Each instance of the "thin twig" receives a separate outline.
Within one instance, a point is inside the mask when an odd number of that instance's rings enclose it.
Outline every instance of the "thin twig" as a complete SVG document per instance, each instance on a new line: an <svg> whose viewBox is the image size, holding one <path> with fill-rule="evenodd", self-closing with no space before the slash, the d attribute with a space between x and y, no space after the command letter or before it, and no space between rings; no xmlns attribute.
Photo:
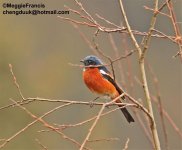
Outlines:
<svg viewBox="0 0 182 150"><path fill-rule="evenodd" d="M99 139L89 140L87 141L91 143L92 142L100 142L107 141L105 142L112 141L120 141L120 139L118 138L103 138Z"/></svg>
<svg viewBox="0 0 182 150"><path fill-rule="evenodd" d="M128 137L127 140L123 149L123 150L127 150L128 149L128 145L130 140Z"/></svg>
<svg viewBox="0 0 182 150"><path fill-rule="evenodd" d="M41 146L43 150L48 150L46 146L45 146L37 139L34 140Z"/></svg>
<svg viewBox="0 0 182 150"><path fill-rule="evenodd" d="M179 27L177 23L176 24L177 21L175 13L173 9L173 5L171 1L169 3L167 0L167 5L170 15L171 19L174 29L174 31L176 35L176 41L178 45L179 49L179 53L177 54L180 54L175 56L179 56L182 63L182 35L181 35Z"/></svg>
<svg viewBox="0 0 182 150"><path fill-rule="evenodd" d="M144 6L144 8L154 11L156 11L156 14L159 14L157 13L165 15L169 17L170 17L170 16L166 14L161 12L163 8L164 9L167 5L167 3L168 3L172 0L166 0L161 6L160 8L159 6L159 9L157 11L153 9L146 6Z"/></svg>
<svg viewBox="0 0 182 150"><path fill-rule="evenodd" d="M119 28L121 29L127 29L123 27L124 28L122 28L119 26L108 20L103 17L102 17L98 14L95 15L100 19L103 20L107 23L119 29Z"/></svg>
<svg viewBox="0 0 182 150"><path fill-rule="evenodd" d="M94 45L93 44L87 37L80 29L78 25L74 23L71 23L72 25L78 32L84 41L89 47L95 55L98 55L98 53L95 49Z"/></svg>
<svg viewBox="0 0 182 150"><path fill-rule="evenodd" d="M124 75L125 70L124 72L123 68L124 69L122 64L120 60L118 63L118 68L120 75L121 80L123 89L126 89L126 85ZM119 51L117 47L113 37L112 34L109 34L109 40L112 46L112 48L115 53L115 57L117 58L121 57L119 55Z"/></svg>
<svg viewBox="0 0 182 150"><path fill-rule="evenodd" d="M10 71L13 78L14 83L17 88L22 99L25 100L25 99L22 93L19 85L13 71L13 67L10 63L9 65Z"/></svg>

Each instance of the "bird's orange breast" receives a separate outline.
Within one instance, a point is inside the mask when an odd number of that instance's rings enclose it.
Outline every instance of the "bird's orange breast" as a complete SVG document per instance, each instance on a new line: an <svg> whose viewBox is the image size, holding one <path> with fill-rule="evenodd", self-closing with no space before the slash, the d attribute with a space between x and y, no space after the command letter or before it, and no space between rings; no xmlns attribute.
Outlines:
<svg viewBox="0 0 182 150"><path fill-rule="evenodd" d="M112 98L117 97L119 95L116 89L113 84L103 77L98 68L86 68L84 72L83 70L83 79L88 88L93 92L103 95L107 95L111 97Z"/></svg>

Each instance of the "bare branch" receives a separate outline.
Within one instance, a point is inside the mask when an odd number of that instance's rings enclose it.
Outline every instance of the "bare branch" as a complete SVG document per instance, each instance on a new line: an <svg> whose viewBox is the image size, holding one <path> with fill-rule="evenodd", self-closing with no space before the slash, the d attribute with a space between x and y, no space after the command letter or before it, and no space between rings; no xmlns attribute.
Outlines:
<svg viewBox="0 0 182 150"><path fill-rule="evenodd" d="M147 49L152 32L153 29L156 21L156 17L157 15L155 12L151 20L151 25L148 34L145 39L144 42L143 50L141 49L134 36L132 32L127 18L126 15L123 5L122 0L119 0L120 6L121 11L126 25L128 31L133 43L135 46L138 52L139 60L140 70L142 78L143 87L147 103L147 106L150 114L152 118L151 119L150 125L153 137L153 140L155 144L155 148L156 150L160 150L160 143L157 130L156 125L154 118L152 106L150 96L149 90L148 88L146 76L144 64L144 55ZM158 0L155 0L155 8L153 9L157 10L158 8Z"/></svg>
<svg viewBox="0 0 182 150"><path fill-rule="evenodd" d="M46 146L45 146L37 139L34 140L41 146L43 150L48 150Z"/></svg>
<svg viewBox="0 0 182 150"><path fill-rule="evenodd" d="M124 146L123 150L127 150L128 149L128 145L130 140L128 137L127 140L125 144L125 148Z"/></svg>
<svg viewBox="0 0 182 150"><path fill-rule="evenodd" d="M13 78L14 83L17 88L22 99L25 100L25 99L21 91L19 84L18 85L17 80L14 74L13 69L13 67L10 63L9 65L10 71Z"/></svg>

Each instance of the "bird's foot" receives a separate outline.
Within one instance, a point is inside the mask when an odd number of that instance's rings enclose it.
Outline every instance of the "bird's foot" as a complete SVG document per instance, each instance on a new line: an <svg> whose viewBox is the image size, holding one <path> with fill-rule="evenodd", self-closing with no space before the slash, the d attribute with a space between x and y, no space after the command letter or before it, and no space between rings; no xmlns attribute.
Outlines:
<svg viewBox="0 0 182 150"><path fill-rule="evenodd" d="M94 102L100 97L96 97L95 99L90 101L89 103L91 104L89 104L90 106L91 109L94 105Z"/></svg>

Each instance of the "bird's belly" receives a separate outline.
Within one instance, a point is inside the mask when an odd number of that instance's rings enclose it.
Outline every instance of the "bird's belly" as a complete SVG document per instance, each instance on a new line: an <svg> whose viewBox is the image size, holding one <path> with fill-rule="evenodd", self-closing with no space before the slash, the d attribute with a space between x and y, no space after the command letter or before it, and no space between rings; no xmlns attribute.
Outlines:
<svg viewBox="0 0 182 150"><path fill-rule="evenodd" d="M104 78L103 77L100 73L96 73L98 72L93 70L95 69L92 69L88 71L86 70L83 74L84 81L87 86L91 91L96 93L99 94L104 95L108 95L109 97L113 97L118 94L118 93L113 85L109 81Z"/></svg>

